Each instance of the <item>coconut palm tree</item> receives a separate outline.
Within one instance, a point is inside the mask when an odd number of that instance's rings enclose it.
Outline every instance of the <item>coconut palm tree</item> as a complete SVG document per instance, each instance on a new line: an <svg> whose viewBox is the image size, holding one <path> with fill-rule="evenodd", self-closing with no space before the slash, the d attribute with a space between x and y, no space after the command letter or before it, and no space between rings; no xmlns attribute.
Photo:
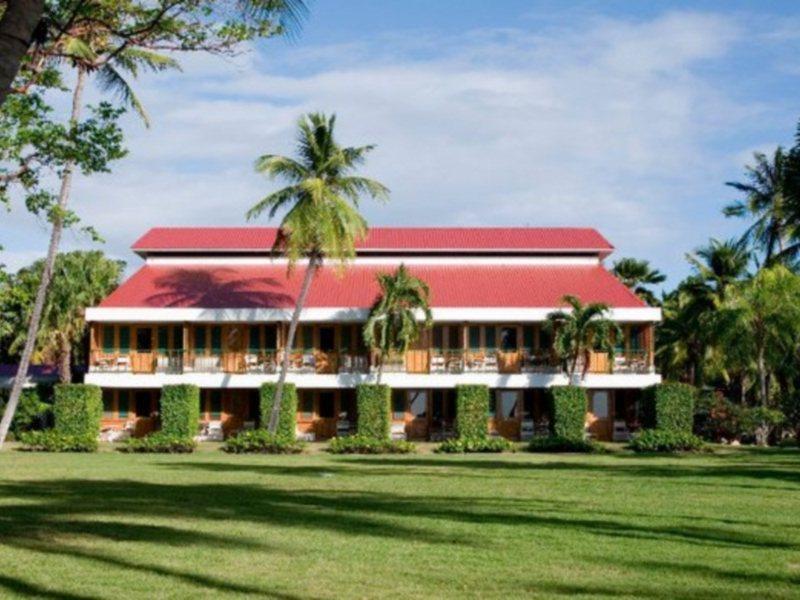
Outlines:
<svg viewBox="0 0 800 600"><path fill-rule="evenodd" d="M579 361L583 359L581 379L585 378L589 365L590 353L595 350L607 353L613 359L615 351L615 340L623 336L619 326L607 317L609 306L602 303L583 304L579 298L568 294L562 298L562 302L570 306L570 311L558 310L547 315L545 328L553 333L554 348L560 359L566 363L569 379L573 380Z"/></svg>
<svg viewBox="0 0 800 600"><path fill-rule="evenodd" d="M666 276L658 270L650 267L649 261L645 260L640 260L628 257L629 258L623 258L615 262L612 269L612 273L617 277L642 300L651 306L656 306L659 304L657 299L649 286L656 285L662 283L666 280Z"/></svg>
<svg viewBox="0 0 800 600"><path fill-rule="evenodd" d="M686 259L694 269L698 277L709 285L709 290L714 294L717 305L723 301L728 287L746 276L751 254L743 240L730 240L722 241L712 238L706 246L699 248L692 254L687 254Z"/></svg>
<svg viewBox="0 0 800 600"><path fill-rule="evenodd" d="M271 154L261 156L256 162L256 170L272 179L285 179L289 185L268 195L253 206L247 213L248 220L256 218L266 211L271 219L280 211L285 211L272 250L287 256L289 274L301 259L307 260L307 266L291 319L281 364L280 373L268 426L270 432L276 432L282 395L300 315L315 274L326 258L334 261L341 270L355 255L355 243L366 235L367 223L358 210L359 201L364 194L378 200L388 200L389 189L377 181L353 174L374 146L341 147L334 138L335 115L328 117L320 113L304 115L298 122L297 159Z"/></svg>
<svg viewBox="0 0 800 600"><path fill-rule="evenodd" d="M377 385L381 382L385 359L392 353L405 353L408 349L419 337L423 329L432 326L432 316L429 304L429 288L425 282L409 273L402 263L393 274L379 273L376 278L382 292L372 306L363 330L365 342L379 355L379 361L377 375ZM417 319L422 312L423 320Z"/></svg>

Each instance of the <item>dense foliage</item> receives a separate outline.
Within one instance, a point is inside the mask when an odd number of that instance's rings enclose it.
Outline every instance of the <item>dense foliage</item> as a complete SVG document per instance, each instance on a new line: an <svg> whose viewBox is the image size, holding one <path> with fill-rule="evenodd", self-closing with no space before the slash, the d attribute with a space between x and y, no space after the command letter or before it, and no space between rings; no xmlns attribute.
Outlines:
<svg viewBox="0 0 800 600"><path fill-rule="evenodd" d="M488 386L482 385L456 385L456 408L455 429L458 437L472 440L485 438L488 433L489 404L491 396Z"/></svg>
<svg viewBox="0 0 800 600"><path fill-rule="evenodd" d="M20 433L18 437L23 451L40 452L95 452L98 448L98 439L96 435L88 434L67 434L53 429L37 431L29 431Z"/></svg>
<svg viewBox="0 0 800 600"><path fill-rule="evenodd" d="M284 387L276 433L277 436L293 440L296 436L297 392L294 384L287 383ZM262 417L261 427L265 427L267 423L263 421L268 418L272 410L277 386L275 383L263 383L260 389L260 413Z"/></svg>
<svg viewBox="0 0 800 600"><path fill-rule="evenodd" d="M683 452L695 451L700 450L704 447L704 443L702 439L689 432L661 429L646 429L634 436L630 443L629 447L637 453L660 453Z"/></svg>
<svg viewBox="0 0 800 600"><path fill-rule="evenodd" d="M535 437L531 439L526 449L531 452L552 453L589 453L600 452L604 449L600 444L582 439L574 439L555 436L549 436L545 437Z"/></svg>
<svg viewBox="0 0 800 600"><path fill-rule="evenodd" d="M263 429L244 431L226 439L221 448L224 452L236 454L246 453L267 454L294 454L301 453L305 447L304 443L295 439L294 435L290 438L285 437L271 433Z"/></svg>
<svg viewBox="0 0 800 600"><path fill-rule="evenodd" d="M95 385L75 384L57 384L54 389L54 428L59 434L74 436L98 436L100 432L100 426L103 410L101 388Z"/></svg>
<svg viewBox="0 0 800 600"><path fill-rule="evenodd" d="M642 400L642 425L646 428L685 433L691 433L693 428L694 408L696 392L694 388L688 384L669 382L643 389Z"/></svg>
<svg viewBox="0 0 800 600"><path fill-rule="evenodd" d="M195 450L197 445L193 438L177 434L173 434L163 431L159 431L140 438L129 438L117 446L118 451L128 453L156 453L179 454L191 453Z"/></svg>
<svg viewBox="0 0 800 600"><path fill-rule="evenodd" d="M416 446L411 442L404 440L398 440L380 439L370 436L359 434L358 435L343 437L336 437L331 440L328 447L328 451L333 454L407 454L416 452Z"/></svg>
<svg viewBox="0 0 800 600"><path fill-rule="evenodd" d="M491 453L516 452L516 445L508 439L501 437L481 437L475 438L461 437L446 440L436 447L434 451L438 453Z"/></svg>
<svg viewBox="0 0 800 600"><path fill-rule="evenodd" d="M552 418L551 425L551 433L555 437L578 442L584 440L587 405L586 393L584 389L576 386L555 386L547 389L547 397Z"/></svg>
<svg viewBox="0 0 800 600"><path fill-rule="evenodd" d="M161 430L164 436L191 439L197 434L200 416L200 391L197 386L189 384L181 384L177 385L166 385L162 387L160 402Z"/></svg>
<svg viewBox="0 0 800 600"><path fill-rule="evenodd" d="M371 438L377 440L389 440L391 425L391 388L385 385L372 385L362 384L357 387L357 413L358 417L357 432L363 438Z"/></svg>
<svg viewBox="0 0 800 600"><path fill-rule="evenodd" d="M23 390L18 407L11 425L11 430L16 436L22 432L37 429L42 429L52 424L52 386L46 385L37 385L36 387ZM0 414L4 409L8 394L8 390L0 390Z"/></svg>

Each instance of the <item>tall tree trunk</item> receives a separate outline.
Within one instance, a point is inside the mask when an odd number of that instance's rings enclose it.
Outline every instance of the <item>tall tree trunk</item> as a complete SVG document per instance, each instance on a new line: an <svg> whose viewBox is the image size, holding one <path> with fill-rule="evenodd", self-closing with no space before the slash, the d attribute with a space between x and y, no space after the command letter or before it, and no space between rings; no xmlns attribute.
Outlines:
<svg viewBox="0 0 800 600"><path fill-rule="evenodd" d="M21 60L27 51L31 44L34 32L42 18L44 7L44 0L7 0L5 11L0 19L0 106L4 102L9 92L14 79L18 72Z"/></svg>
<svg viewBox="0 0 800 600"><path fill-rule="evenodd" d="M27 335L25 344L6 408L0 426L0 450L2 448L12 421L26 380L31 359L34 350L47 293L51 279L63 229L63 216L69 200L74 169L74 162L70 162L65 165L62 176L57 210L54 215L48 251L27 330ZM85 85L86 72L79 68L72 99L71 126L75 126L80 118L82 97Z"/></svg>
<svg viewBox="0 0 800 600"><path fill-rule="evenodd" d="M758 350L757 363L759 382L759 392L761 404L762 406L766 407L768 395L767 392L767 377L765 359L765 350L762 345Z"/></svg>
<svg viewBox="0 0 800 600"><path fill-rule="evenodd" d="M384 363L384 357L382 353L379 358L379 362L377 374L376 385L380 385L381 383L383 371Z"/></svg>
<svg viewBox="0 0 800 600"><path fill-rule="evenodd" d="M280 415L280 409L285 382L288 373L290 357L293 347L300 315L315 274L321 262L321 256L312 253L309 260L295 308L292 315L281 364L281 368L268 424L268 432L276 433Z"/></svg>
<svg viewBox="0 0 800 600"><path fill-rule="evenodd" d="M61 383L70 383L72 379L71 362L72 356L70 340L64 334L59 334L59 363L58 367L59 379Z"/></svg>

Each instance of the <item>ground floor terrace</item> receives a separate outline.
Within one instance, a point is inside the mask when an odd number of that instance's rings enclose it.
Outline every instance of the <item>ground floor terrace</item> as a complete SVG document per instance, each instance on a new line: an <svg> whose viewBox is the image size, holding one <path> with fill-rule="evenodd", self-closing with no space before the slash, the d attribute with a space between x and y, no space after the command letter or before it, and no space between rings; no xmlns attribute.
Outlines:
<svg viewBox="0 0 800 600"><path fill-rule="evenodd" d="M440 441L455 436L456 402L456 389L401 389L392 389L391 410L392 436L399 439ZM547 435L551 417L545 390L540 388L522 389L491 389L487 417L487 432L513 440L525 440L537 435ZM296 422L297 436L312 441L355 434L358 414L355 389L299 389ZM229 436L239 431L258 427L262 420L258 389L201 389L199 432L212 438ZM142 436L159 429L159 389L104 388L103 393L104 413L101 427L108 438L123 431L135 436ZM638 404L641 391L620 389L614 390L587 389L586 429L589 435L598 440L624 440L639 427Z"/></svg>

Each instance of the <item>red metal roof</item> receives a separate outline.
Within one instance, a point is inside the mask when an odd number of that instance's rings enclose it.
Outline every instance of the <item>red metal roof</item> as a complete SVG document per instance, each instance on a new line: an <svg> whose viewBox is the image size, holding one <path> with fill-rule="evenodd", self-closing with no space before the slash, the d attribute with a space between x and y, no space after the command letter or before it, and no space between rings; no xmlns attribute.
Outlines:
<svg viewBox="0 0 800 600"><path fill-rule="evenodd" d="M422 266L412 265L409 270L429 284L432 307L488 307L549 308L560 305L561 298L567 294L577 295L585 302L604 302L614 307L640 307L645 306L632 292L600 265L525 265L503 266L451 265ZM145 265L101 303L100 307L188 308L293 308L305 268L299 266L288 278L285 266L231 265ZM378 293L375 273L393 270L393 265L349 266L340 278L334 269L327 267L321 269L313 283L305 305L309 308L325 307L369 308Z"/></svg>
<svg viewBox="0 0 800 600"><path fill-rule="evenodd" d="M597 230L590 228L521 228L497 227L475 228L435 227L373 227L365 240L358 244L359 250L376 251L465 251L488 252L494 251L531 252L591 252L606 255L614 248ZM141 253L164 251L234 251L249 252L266 250L272 247L277 228L255 227L188 227L184 228L152 228L135 242L132 248Z"/></svg>

